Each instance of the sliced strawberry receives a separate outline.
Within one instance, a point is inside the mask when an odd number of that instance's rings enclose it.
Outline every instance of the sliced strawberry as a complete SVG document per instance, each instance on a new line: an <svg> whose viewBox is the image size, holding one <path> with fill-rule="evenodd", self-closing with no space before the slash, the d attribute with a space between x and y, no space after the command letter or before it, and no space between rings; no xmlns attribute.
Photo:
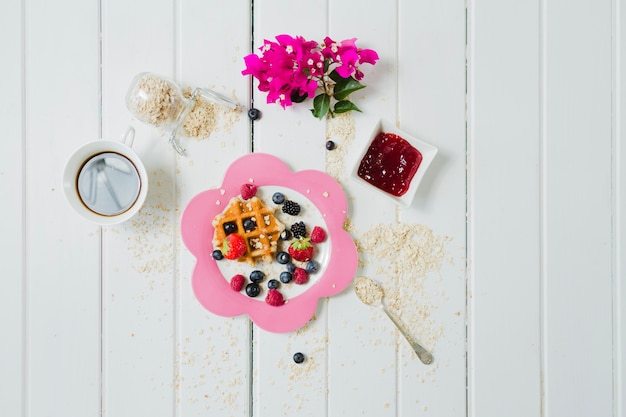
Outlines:
<svg viewBox="0 0 626 417"><path fill-rule="evenodd" d="M319 243L323 242L326 238L326 232L321 227L317 226L315 226L312 231L310 235L310 239L312 243Z"/></svg>
<svg viewBox="0 0 626 417"><path fill-rule="evenodd" d="M247 200L255 196L257 191L257 186L249 183L246 183L242 185L240 190L242 199Z"/></svg>
<svg viewBox="0 0 626 417"><path fill-rule="evenodd" d="M301 238L292 242L288 249L288 251L292 258L298 261L305 262L309 260L313 257L314 252L314 248L311 243L309 238Z"/></svg>
<svg viewBox="0 0 626 417"><path fill-rule="evenodd" d="M246 253L247 247L244 238L237 234L233 233L228 235L224 240L222 251L223 255L226 259L233 260L237 259Z"/></svg>

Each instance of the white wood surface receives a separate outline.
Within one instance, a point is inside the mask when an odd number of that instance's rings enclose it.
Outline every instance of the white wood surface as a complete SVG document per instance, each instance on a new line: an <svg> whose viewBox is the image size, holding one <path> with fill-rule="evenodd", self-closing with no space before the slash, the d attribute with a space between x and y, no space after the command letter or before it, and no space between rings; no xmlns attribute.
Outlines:
<svg viewBox="0 0 626 417"><path fill-rule="evenodd" d="M529 1L478 1L236 0L78 1L8 0L0 17L1 86L0 117L5 134L0 160L1 221L0 258L4 283L0 296L0 416L124 416L454 416L489 417L624 416L624 249L625 148L622 144L624 35L621 24L626 13L621 0ZM179 221L186 204L198 192L219 186L228 164L251 151L278 155L294 170L317 169L334 175L350 200L347 229L357 243L361 260L357 274L372 277L394 292L394 306L413 335L435 354L435 364L423 366L383 313L360 303L351 288L319 303L314 319L297 331L277 335L259 328L244 317L222 318L203 309L192 294L190 280L195 260L180 239ZM284 110L266 99L242 73L244 56L282 32L315 40L357 38L359 47L375 49L381 57L377 66L364 67L366 88L353 96L363 112L322 122L312 118L305 104ZM93 226L71 210L62 191L64 163L75 148L99 138L118 139L129 125L137 129L133 147L147 168L151 190L142 211L121 226ZM132 77L143 70L158 73L190 86L209 87L240 102L245 110L226 128L216 129L209 139L183 141L188 156L178 157L157 130L132 119L123 100ZM382 117L440 149L410 208L401 208L348 179L349 170L375 119ZM406 270L392 253L380 256L368 242L403 232L419 238L418 268ZM263 112L253 126L245 113L252 103ZM297 366L291 356L301 350L308 359ZM331 153L323 145L328 138L338 143Z"/></svg>

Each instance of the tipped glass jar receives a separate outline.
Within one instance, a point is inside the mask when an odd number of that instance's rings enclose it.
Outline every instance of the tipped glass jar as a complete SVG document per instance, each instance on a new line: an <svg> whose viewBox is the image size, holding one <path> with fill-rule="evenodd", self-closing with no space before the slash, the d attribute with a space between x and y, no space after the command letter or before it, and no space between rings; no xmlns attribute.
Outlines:
<svg viewBox="0 0 626 417"><path fill-rule="evenodd" d="M151 73L145 72L134 76L126 96L126 105L133 116L145 123L162 129L167 136L169 142L179 155L184 155L184 151L180 144L179 133L186 118L189 114L198 98L227 109L233 110L239 107L237 103L213 91L203 88L197 88L193 89L189 98L185 97L179 85L170 79Z"/></svg>

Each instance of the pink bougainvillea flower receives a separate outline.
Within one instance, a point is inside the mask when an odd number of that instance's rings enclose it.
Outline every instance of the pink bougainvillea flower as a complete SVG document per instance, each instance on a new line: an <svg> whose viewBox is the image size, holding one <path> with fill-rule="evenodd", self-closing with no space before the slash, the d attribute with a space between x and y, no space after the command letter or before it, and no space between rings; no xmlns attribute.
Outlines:
<svg viewBox="0 0 626 417"><path fill-rule="evenodd" d="M293 171L281 160L269 154L252 153L235 160L227 170L220 187L203 191L191 198L182 215L180 229L183 242L196 259L191 281L192 289L197 300L205 308L215 314L226 317L246 315L259 327L272 332L291 332L303 326L314 316L319 300L339 293L348 287L355 275L358 265L358 253L352 237L343 229L348 209L347 199L343 190L334 178L324 172L313 170ZM262 194L264 187L281 187L303 196L309 200L308 209L317 211L325 223L327 248L320 270L315 276L315 282L280 306L274 306L260 300L256 300L232 289L229 281L231 277L223 274L217 261L212 257L214 228L212 221L222 210L231 197L239 195L241 185L253 181Z"/></svg>

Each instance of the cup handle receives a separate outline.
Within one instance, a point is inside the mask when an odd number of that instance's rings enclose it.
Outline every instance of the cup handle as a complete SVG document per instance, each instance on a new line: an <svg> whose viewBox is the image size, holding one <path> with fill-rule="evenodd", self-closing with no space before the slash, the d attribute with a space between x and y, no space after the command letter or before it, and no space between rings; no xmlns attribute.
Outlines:
<svg viewBox="0 0 626 417"><path fill-rule="evenodd" d="M122 135L122 139L121 142L130 148L132 148L133 142L134 142L135 130L132 126L129 126L125 133Z"/></svg>

